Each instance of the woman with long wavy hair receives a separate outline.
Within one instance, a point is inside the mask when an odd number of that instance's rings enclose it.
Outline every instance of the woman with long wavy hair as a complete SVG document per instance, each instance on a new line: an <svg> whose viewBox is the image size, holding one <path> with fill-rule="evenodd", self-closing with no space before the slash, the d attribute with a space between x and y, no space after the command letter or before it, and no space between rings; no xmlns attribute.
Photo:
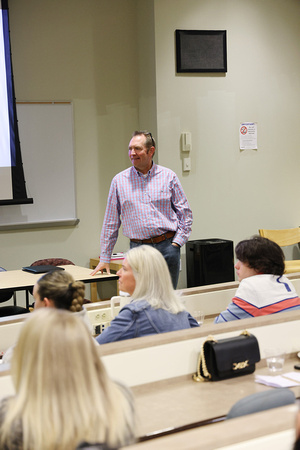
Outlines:
<svg viewBox="0 0 300 450"><path fill-rule="evenodd" d="M99 356L95 342L83 321L70 312L53 308L42 308L32 314L24 324L14 351L11 364L11 373L16 392L15 396L4 398L0 404L0 449L49 450L74 450L82 441L102 443L112 449L134 442L134 416L132 396L129 390L124 386L111 380L108 376Z"/></svg>

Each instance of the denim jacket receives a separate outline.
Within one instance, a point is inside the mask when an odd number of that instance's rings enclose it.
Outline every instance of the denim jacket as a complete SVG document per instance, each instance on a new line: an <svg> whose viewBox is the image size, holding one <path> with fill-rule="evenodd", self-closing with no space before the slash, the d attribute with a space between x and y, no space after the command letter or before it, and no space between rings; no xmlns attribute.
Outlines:
<svg viewBox="0 0 300 450"><path fill-rule="evenodd" d="M116 341L129 339L148 335L180 330L199 326L196 320L186 311L179 312L177 315L161 308L157 309L152 308L150 304L145 300L137 300L139 301L134 301L124 306L116 317L112 320L111 325L102 332L96 339L99 344L102 344Z"/></svg>

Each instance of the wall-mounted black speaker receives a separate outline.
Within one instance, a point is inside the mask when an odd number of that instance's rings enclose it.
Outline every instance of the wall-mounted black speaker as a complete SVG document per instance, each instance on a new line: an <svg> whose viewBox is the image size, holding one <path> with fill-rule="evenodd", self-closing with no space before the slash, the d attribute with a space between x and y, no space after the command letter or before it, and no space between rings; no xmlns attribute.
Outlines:
<svg viewBox="0 0 300 450"><path fill-rule="evenodd" d="M186 244L186 258L187 280L187 287L193 287L218 283L234 281L234 264L233 241L220 239L204 239L200 240L188 241Z"/></svg>

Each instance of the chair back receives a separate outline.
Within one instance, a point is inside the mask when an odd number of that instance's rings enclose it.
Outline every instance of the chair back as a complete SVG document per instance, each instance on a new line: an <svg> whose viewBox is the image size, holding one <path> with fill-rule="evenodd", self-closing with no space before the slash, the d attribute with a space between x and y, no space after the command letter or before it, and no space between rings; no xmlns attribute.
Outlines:
<svg viewBox="0 0 300 450"><path fill-rule="evenodd" d="M1 303L5 302L9 300L13 297L14 293L15 292L11 289L4 289L0 291L0 303ZM2 267L0 267L0 272L4 272L7 270Z"/></svg>
<svg viewBox="0 0 300 450"><path fill-rule="evenodd" d="M19 306L9 305L10 306L6 306L0 307L0 317L4 317L21 314L30 313L30 310L24 307Z"/></svg>
<svg viewBox="0 0 300 450"><path fill-rule="evenodd" d="M46 258L48 259L44 259L38 260L32 263L31 266L35 266L50 265L54 266L65 265L75 265L73 262L67 259L61 258ZM33 294L33 288L29 288L28 291L32 296Z"/></svg>
<svg viewBox="0 0 300 450"><path fill-rule="evenodd" d="M297 244L300 242L300 227L295 227L297 228L283 229L276 229L272 230L268 229L259 229L259 232L260 236L267 238L277 243L280 247L292 245Z"/></svg>
<svg viewBox="0 0 300 450"><path fill-rule="evenodd" d="M131 297L129 296L113 296L111 299L111 315L112 319L116 316L115 311L116 303L119 303L121 310L126 304L130 303L131 299Z"/></svg>
<svg viewBox="0 0 300 450"><path fill-rule="evenodd" d="M259 229L259 233L261 237L267 238L275 242L281 247L289 246L294 245L300 243L300 227L285 229L277 229L273 230L265 229ZM285 274L291 273L295 273L300 271L300 260L294 259L292 260L285 260Z"/></svg>
<svg viewBox="0 0 300 450"><path fill-rule="evenodd" d="M14 297L14 305L11 305L0 307L0 317L4 317L14 315L27 313L31 312L26 308L17 306L16 303L15 305L16 300ZM13 297L15 293L12 289L4 289L0 291L0 303L3 303L9 300ZM2 267L0 267L0 272L6 271L7 270Z"/></svg>
<svg viewBox="0 0 300 450"><path fill-rule="evenodd" d="M227 419L230 419L254 413L278 407L294 404L296 400L294 393L290 390L286 388L279 388L277 389L260 392L247 396L236 402L230 410L227 416Z"/></svg>
<svg viewBox="0 0 300 450"><path fill-rule="evenodd" d="M44 259L38 260L32 263L31 266L48 265L56 266L63 265L75 265L73 262L67 259L59 258L46 258L48 259Z"/></svg>

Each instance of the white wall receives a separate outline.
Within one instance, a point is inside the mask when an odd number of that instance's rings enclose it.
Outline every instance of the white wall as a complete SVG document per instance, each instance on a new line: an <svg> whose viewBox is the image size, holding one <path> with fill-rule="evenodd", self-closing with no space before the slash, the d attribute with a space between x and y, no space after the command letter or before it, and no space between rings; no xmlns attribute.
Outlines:
<svg viewBox="0 0 300 450"><path fill-rule="evenodd" d="M72 260L79 265L89 266L89 258L99 255L100 244L99 239L110 182L115 173L128 167L127 149L129 136L138 126L138 73L136 65L138 46L136 35L136 0L88 0L84 2L77 0L27 0L10 0L9 5L11 40L16 97L18 101L72 100L74 104L75 151L77 211L80 222L76 228L57 228L0 233L1 265L9 269L15 269L41 258L59 256Z"/></svg>
<svg viewBox="0 0 300 450"><path fill-rule="evenodd" d="M300 212L297 199L300 191L299 113L300 95L300 2L295 0L155 0L155 13L158 139L159 143L159 162L172 168L180 177L194 214L194 224L191 239L216 238L230 239L236 242L258 232L259 228L286 228L300 225ZM175 66L174 35L176 29L227 30L228 73L224 74L176 74ZM258 150L240 152L239 147L239 124L244 121L254 121L258 123ZM192 134L192 171L187 174L183 173L179 143L180 133L189 130Z"/></svg>
<svg viewBox="0 0 300 450"><path fill-rule="evenodd" d="M99 239L109 185L114 174L128 166L127 146L132 131L139 127L153 129L158 139L157 159L160 164L171 167L179 176L194 212L194 224L191 239L219 237L236 241L255 233L261 227L287 227L300 225L297 197L300 180L298 173L300 154L298 147L299 136L300 72L300 5L298 0L89 0L83 3L78 0L10 0L10 21L14 76L17 101L73 100L75 116L75 150L77 209L80 224L76 227L4 232L0 233L1 265L9 269L18 268L40 258L55 256L65 257L87 267L90 258L99 255ZM174 33L176 29L226 29L228 34L228 73L224 75L176 75ZM258 151L240 152L238 134L241 121L258 121ZM180 133L187 130L192 132L192 171L188 174L182 174L179 141ZM116 250L127 250L127 239L120 238ZM178 287L185 287L185 269L184 264Z"/></svg>

